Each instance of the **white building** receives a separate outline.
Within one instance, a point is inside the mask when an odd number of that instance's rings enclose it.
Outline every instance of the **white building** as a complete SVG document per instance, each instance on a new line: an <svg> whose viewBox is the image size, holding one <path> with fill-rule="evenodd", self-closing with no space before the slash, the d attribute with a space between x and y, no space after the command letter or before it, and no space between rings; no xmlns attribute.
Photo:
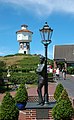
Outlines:
<svg viewBox="0 0 74 120"><path fill-rule="evenodd" d="M19 49L18 53L26 54L30 54L30 43L32 40L32 35L34 33L27 29L28 26L26 25L21 25L21 30L19 30L16 32L17 36L17 40L19 43Z"/></svg>

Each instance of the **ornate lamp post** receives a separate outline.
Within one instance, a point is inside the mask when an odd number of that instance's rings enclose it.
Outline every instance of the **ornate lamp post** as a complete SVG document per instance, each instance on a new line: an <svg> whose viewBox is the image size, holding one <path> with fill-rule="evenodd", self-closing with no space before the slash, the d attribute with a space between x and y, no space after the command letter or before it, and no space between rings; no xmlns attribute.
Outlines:
<svg viewBox="0 0 74 120"><path fill-rule="evenodd" d="M46 21L45 24L41 30L40 28L40 32L42 40L41 43L42 41L42 43L45 47L45 80L44 93L44 98L45 104L48 104L48 80L47 67L47 48L50 43L51 43L51 39L53 31L53 29L51 29L47 23Z"/></svg>

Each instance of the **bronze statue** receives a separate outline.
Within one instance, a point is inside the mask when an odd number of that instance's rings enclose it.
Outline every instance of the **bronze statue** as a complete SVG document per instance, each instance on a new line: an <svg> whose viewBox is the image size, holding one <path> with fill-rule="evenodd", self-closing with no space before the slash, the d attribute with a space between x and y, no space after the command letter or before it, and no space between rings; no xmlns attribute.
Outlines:
<svg viewBox="0 0 74 120"><path fill-rule="evenodd" d="M45 63L44 65L45 57L41 56L40 57L40 64L39 64L37 69L36 70L36 71L38 75L38 86L37 91L39 99L38 103L39 101L39 105L43 105L44 103L44 101L42 95L42 88L44 85L45 79L44 81L44 76L45 72L44 74L45 68Z"/></svg>

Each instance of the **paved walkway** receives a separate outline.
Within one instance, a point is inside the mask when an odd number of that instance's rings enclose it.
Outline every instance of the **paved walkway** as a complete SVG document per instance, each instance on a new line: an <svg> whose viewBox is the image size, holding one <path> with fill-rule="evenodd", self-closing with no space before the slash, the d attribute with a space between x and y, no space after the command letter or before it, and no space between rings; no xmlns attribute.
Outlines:
<svg viewBox="0 0 74 120"><path fill-rule="evenodd" d="M57 80L56 83L49 83L48 86L48 93L49 95L53 95L57 84L60 83L62 83L64 87L64 89L65 87L67 91L69 95L69 96L74 98L74 76L68 75L67 76L66 80L63 80L62 75L61 73L60 75L60 80ZM28 90L28 96L37 96L37 86L32 87L34 86L30 87L26 90ZM4 96L5 95L0 93L0 102L1 102ZM11 95L14 96L15 96L15 91L11 92ZM44 95L44 88L42 90Z"/></svg>
<svg viewBox="0 0 74 120"><path fill-rule="evenodd" d="M33 86L31 87L32 86L28 87L27 92L28 90L28 96L38 96L37 91L37 86ZM48 93L49 95L53 95L56 87L56 84L54 83L49 83L48 86ZM1 102L5 94L6 93L1 94L3 93L0 93L0 102ZM16 92L15 91L13 91L11 92L9 93L14 97ZM42 88L42 92L44 95L44 88Z"/></svg>
<svg viewBox="0 0 74 120"><path fill-rule="evenodd" d="M74 76L69 75L67 74L66 80L63 80L62 75L61 73L60 76L60 80L57 80L57 83L63 83L61 84L65 87L63 88L66 88L67 91L69 96L74 98Z"/></svg>

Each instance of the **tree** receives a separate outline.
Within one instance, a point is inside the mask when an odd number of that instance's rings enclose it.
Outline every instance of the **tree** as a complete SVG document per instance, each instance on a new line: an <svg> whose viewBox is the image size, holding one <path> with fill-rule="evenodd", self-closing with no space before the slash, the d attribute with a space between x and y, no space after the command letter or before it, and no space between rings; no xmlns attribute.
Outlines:
<svg viewBox="0 0 74 120"><path fill-rule="evenodd" d="M74 114L74 110L72 106L72 104L65 89L62 91L62 93L55 106L53 107L52 112L52 116L53 116L55 120L71 120L71 119Z"/></svg>
<svg viewBox="0 0 74 120"><path fill-rule="evenodd" d="M19 110L23 110L25 108L28 98L28 94L25 86L22 82L18 89L15 96L16 106L17 106Z"/></svg>
<svg viewBox="0 0 74 120"><path fill-rule="evenodd" d="M15 97L16 104L17 103L22 103L28 100L28 94L25 86L22 82L17 90Z"/></svg>
<svg viewBox="0 0 74 120"><path fill-rule="evenodd" d="M62 84L60 82L56 87L56 89L54 93L54 96L55 100L58 100L64 88Z"/></svg>
<svg viewBox="0 0 74 120"><path fill-rule="evenodd" d="M0 85L2 85L3 81L3 70L5 69L6 65L3 61L0 61Z"/></svg>
<svg viewBox="0 0 74 120"><path fill-rule="evenodd" d="M4 69L5 68L6 64L4 61L0 61L0 68Z"/></svg>
<svg viewBox="0 0 74 120"><path fill-rule="evenodd" d="M7 92L3 99L2 104L1 102L0 113L0 120L18 120L19 111L15 104L15 102L14 97L13 99L9 92Z"/></svg>

